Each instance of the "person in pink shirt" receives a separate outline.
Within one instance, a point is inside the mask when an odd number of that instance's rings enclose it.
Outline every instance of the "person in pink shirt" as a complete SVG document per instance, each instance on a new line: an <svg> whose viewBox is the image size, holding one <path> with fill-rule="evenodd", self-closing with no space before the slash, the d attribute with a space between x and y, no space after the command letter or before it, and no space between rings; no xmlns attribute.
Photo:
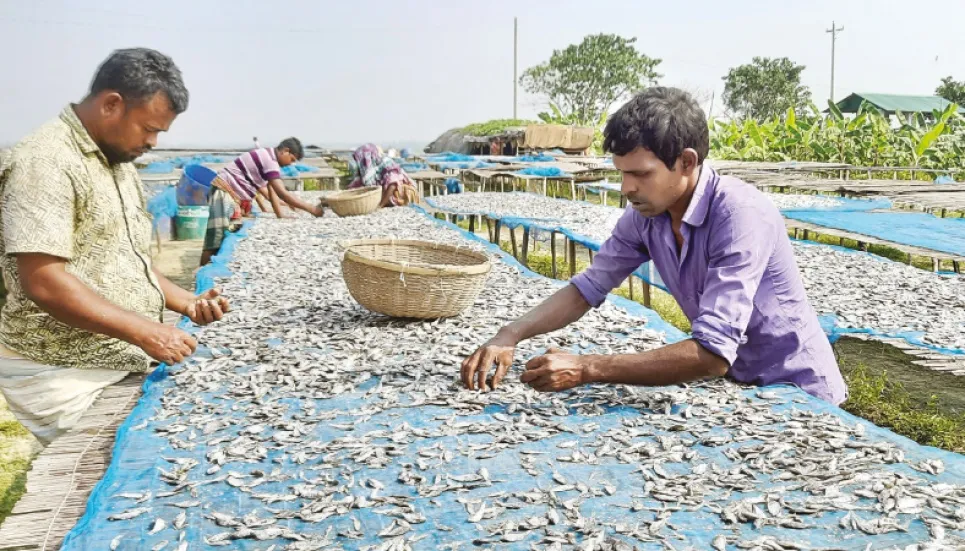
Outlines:
<svg viewBox="0 0 965 551"><path fill-rule="evenodd" d="M221 170L212 182L209 198L209 215L200 265L204 267L217 252L226 234L229 230L234 213L241 213L245 204L249 204L261 194L268 197L276 216L284 218L278 197L293 209L301 210L320 217L323 213L321 205L313 205L301 199L287 190L281 178L281 167L290 165L303 158L304 152L301 142L295 137L283 140L276 148L263 148L250 151L240 156ZM259 197L259 205L263 204Z"/></svg>

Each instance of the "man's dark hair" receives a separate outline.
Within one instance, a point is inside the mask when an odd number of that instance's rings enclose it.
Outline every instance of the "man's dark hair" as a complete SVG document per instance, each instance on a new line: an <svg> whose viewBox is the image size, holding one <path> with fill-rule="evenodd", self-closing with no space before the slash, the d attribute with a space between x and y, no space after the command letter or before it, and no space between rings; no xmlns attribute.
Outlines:
<svg viewBox="0 0 965 551"><path fill-rule="evenodd" d="M107 90L118 92L126 101L136 103L150 100L157 92L163 92L167 97L173 111L177 114L183 113L188 107L189 94L183 82L181 71L168 56L154 50L143 48L131 48L114 51L99 67L90 87L90 97Z"/></svg>
<svg viewBox="0 0 965 551"><path fill-rule="evenodd" d="M691 95L681 89L666 87L652 87L638 94L609 118L604 130L604 150L620 156L628 154L639 146L650 151L672 170L677 160L686 148L696 149L699 164L705 160L709 152L709 128L705 114Z"/></svg>
<svg viewBox="0 0 965 551"><path fill-rule="evenodd" d="M303 159L304 155L304 150L301 141L293 136L284 140L278 145L277 149L287 148L295 157L299 161Z"/></svg>

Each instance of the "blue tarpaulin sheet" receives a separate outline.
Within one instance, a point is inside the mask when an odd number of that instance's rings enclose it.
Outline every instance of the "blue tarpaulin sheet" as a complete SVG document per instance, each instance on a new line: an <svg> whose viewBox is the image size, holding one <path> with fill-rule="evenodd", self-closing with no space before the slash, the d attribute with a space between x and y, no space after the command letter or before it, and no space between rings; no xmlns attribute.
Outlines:
<svg viewBox="0 0 965 551"><path fill-rule="evenodd" d="M929 249L950 254L965 256L965 218L940 218L926 213L837 211L811 211L786 211L785 216L792 219L869 236L901 244Z"/></svg>
<svg viewBox="0 0 965 551"><path fill-rule="evenodd" d="M485 462L457 455L445 468L448 473L474 472L485 465L493 485L458 493L449 491L434 499L446 513L411 526L412 533L426 536L417 548L438 549L445 542L468 542L485 535L477 523L466 522L465 508L457 498L484 499L496 493L553 487L553 475L590 483L606 481L615 487L613 494L583 501L579 506L582 516L610 523L648 523L654 521L653 511L631 512L629 506L638 499L660 508L659 502L641 496L639 465L604 459L597 465L561 462L558 458L573 452L557 447L565 440L580 440L581 446L590 445L601 433L637 421L648 412L628 406L606 405L601 414L589 416L581 412L582 404L569 395L566 414L553 417L574 430L507 449ZM151 429L171 424L172 419L153 420L162 395L174 384L164 365L148 378L143 396L119 430L109 469L92 493L84 516L67 536L62 549L69 551L107 548L116 535L125 534L117 550L152 548L163 540L173 541L171 529L148 535L155 518L172 518L180 510L167 505L192 497L186 494L150 500L151 513L130 521L107 521L108 516L132 508L131 500L114 497L119 492L169 491L156 475L156 468L172 469L166 458L195 459L201 462L189 479L200 478L207 465L205 445L176 450L169 447L169 440ZM870 537L854 531L845 534L839 526L845 510L809 516L807 529L754 528L752 524L723 525L719 513L700 507L695 510L682 509L673 513L673 533L695 549L710 549L713 536L723 533L753 539L765 533L790 541L806 541L810 547L864 549L866 545L904 545L929 539L923 522L914 520L905 531ZM882 470L922 477L932 483L961 484L965 479L965 457L919 445L848 414L793 387L773 387L772 392L788 400L785 404L768 406L777 413L790 415L802 410L814 416L829 415L849 425L862 425L871 441L892 443L903 451L905 463L939 459L945 463L944 473L934 476L915 473L905 464L882 464ZM251 512L257 514L266 506L248 493L221 484L195 485L193 492L202 506L189 508L185 536L190 548L208 548L202 540L224 530L201 517L215 511L239 517ZM431 429L441 427L457 413L453 410L435 405L380 412L360 422L355 417L339 414L330 423L358 423L346 431L319 422L310 437L323 442L349 435L359 435L405 423L414 428ZM427 511L426 500L398 480L404 464L416 463L417 446L402 446L403 454L381 469L366 468L352 473L355 480L374 479L384 484L383 496L410 496L414 506ZM309 407L318 411L345 412L364 409L368 400L374 400L367 391L379 383L376 377L352 392L310 403L274 404L298 413ZM362 524L363 539L338 542L353 549L385 542L376 535L391 521L369 508L351 512ZM726 493L730 502L775 491L786 499L805 498L805 492L781 490L786 485L772 474L756 474L753 491ZM213 277L231 274L226 264L243 232L228 236L213 264L198 273L198 292L210 287ZM727 455L728 449L748 444L739 440L723 445L697 443L691 448L700 454L703 463L727 469L736 464ZM345 515L309 524L298 520L281 521L284 526L302 534L324 534L327 530L344 531L352 527ZM647 326L666 332L668 343L686 337L637 304L610 296L610 300L647 320ZM270 451L267 460L231 463L230 469L241 473L304 470L293 464L273 464ZM553 465L534 480L520 475L521 451L540 454L540 461ZM493 434L482 433L459 437L445 436L434 439L443 450L492 441ZM531 514L545 514L545 506L525 506L504 512L499 521L522 520ZM492 406L479 414L461 416L460 422L491 423L506 411ZM658 442L674 433L651 429L639 441L658 447ZM257 491L268 493L284 492L294 481L263 483ZM232 549L264 549L272 542L230 541ZM527 276L540 278L488 243L488 248ZM543 532L536 529L519 543L499 547L527 549ZM207 396L205 402L230 407L230 394ZM667 462L664 470L683 474L688 467ZM664 549L662 542L651 545L632 542L641 549ZM299 503L277 503L276 509L296 509ZM747 400L756 400L753 388L743 392ZM483 240L457 229L468 239ZM674 404L675 411L681 411L687 404ZM578 494L560 493L561 500Z"/></svg>

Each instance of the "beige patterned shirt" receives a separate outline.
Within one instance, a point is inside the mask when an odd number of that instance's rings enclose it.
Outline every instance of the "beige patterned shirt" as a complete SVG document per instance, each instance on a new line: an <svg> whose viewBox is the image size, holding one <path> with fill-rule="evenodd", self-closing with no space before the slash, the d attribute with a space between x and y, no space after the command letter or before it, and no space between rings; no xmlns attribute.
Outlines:
<svg viewBox="0 0 965 551"><path fill-rule="evenodd" d="M0 169L0 256L8 296L0 317L0 344L36 363L72 368L146 371L151 360L141 349L119 340L77 329L57 321L26 297L19 282L15 253L40 253L67 259L67 271L81 280L102 297L123 308L161 322L165 301L150 261L151 218L146 210L141 181L132 163L111 166L78 119L70 105L57 117L20 142Z"/></svg>

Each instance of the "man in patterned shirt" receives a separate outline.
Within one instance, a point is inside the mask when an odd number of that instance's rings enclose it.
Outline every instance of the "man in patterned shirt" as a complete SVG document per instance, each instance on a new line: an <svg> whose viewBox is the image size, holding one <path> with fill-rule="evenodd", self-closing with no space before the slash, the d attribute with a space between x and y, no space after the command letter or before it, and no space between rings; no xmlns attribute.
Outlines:
<svg viewBox="0 0 965 551"><path fill-rule="evenodd" d="M260 196L267 196L277 217L284 218L278 197L293 209L303 210L317 217L323 214L321 205L312 205L287 190L281 178L281 167L289 166L302 159L304 155L302 144L296 137L283 140L276 148L261 148L244 153L219 171L211 185L208 222L200 265L205 266L219 250L233 218L240 218L241 211L255 199L259 201L259 206L264 209Z"/></svg>
<svg viewBox="0 0 965 551"><path fill-rule="evenodd" d="M175 117L187 108L188 96L179 70L167 56L145 48L115 51L99 68L87 97L79 104L67 106L59 116L22 140L0 170L0 260L9 296L0 316L0 387L13 414L45 445L70 428L104 388L133 372L146 372L153 361L176 364L194 352L197 343L189 334L161 322L165 307L204 325L221 318L229 304L214 289L198 297L172 283L152 267L149 251L151 226L138 173L131 161L155 146L158 134L168 129Z"/></svg>

